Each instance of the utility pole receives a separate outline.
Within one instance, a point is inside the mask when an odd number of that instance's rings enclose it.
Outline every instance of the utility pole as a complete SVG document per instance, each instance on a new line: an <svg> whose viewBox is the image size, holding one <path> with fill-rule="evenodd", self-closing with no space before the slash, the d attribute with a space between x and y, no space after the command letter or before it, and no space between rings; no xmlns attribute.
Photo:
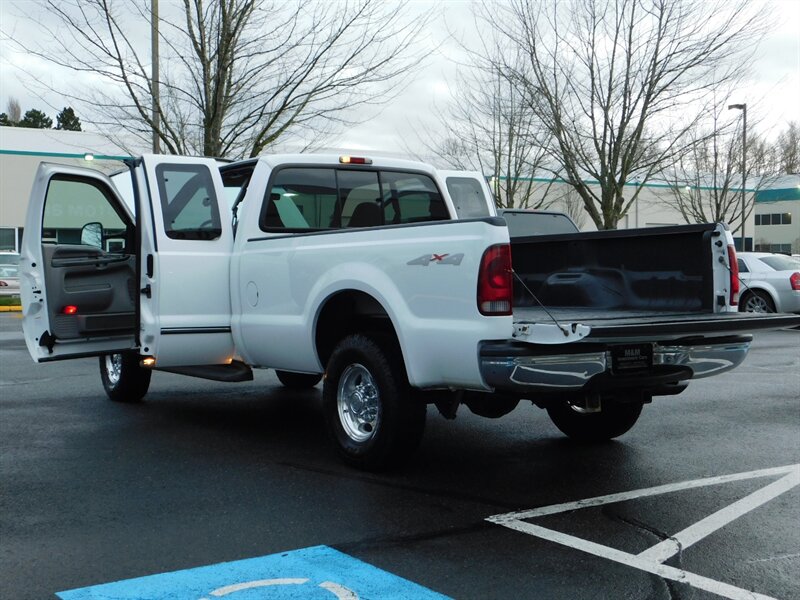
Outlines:
<svg viewBox="0 0 800 600"><path fill-rule="evenodd" d="M742 186L741 209L742 232L741 239L741 251L746 251L745 219L746 211L746 152L747 130L747 103L737 104L728 105L729 110L733 109L742 110L743 114L742 145L743 143L742 156Z"/></svg>
<svg viewBox="0 0 800 600"><path fill-rule="evenodd" d="M157 154L160 153L160 147L158 131L160 127L160 115L159 106L160 102L159 81L159 28L158 24L159 16L158 0L151 0L151 63L152 61L151 76L152 110L152 145L153 153Z"/></svg>

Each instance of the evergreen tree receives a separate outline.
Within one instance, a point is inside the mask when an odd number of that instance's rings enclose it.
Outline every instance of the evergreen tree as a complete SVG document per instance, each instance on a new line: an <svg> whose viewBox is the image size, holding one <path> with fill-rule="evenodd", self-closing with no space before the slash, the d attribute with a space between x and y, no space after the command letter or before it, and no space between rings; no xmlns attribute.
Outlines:
<svg viewBox="0 0 800 600"><path fill-rule="evenodd" d="M75 115L74 110L70 107L64 107L62 111L57 116L57 123L56 130L78 131L82 131L80 119Z"/></svg>
<svg viewBox="0 0 800 600"><path fill-rule="evenodd" d="M0 114L0 126L14 126L14 123L13 123L5 112L1 113Z"/></svg>
<svg viewBox="0 0 800 600"><path fill-rule="evenodd" d="M23 118L19 122L17 126L31 128L52 128L52 119L48 117L45 113L36 109L31 109L26 112Z"/></svg>

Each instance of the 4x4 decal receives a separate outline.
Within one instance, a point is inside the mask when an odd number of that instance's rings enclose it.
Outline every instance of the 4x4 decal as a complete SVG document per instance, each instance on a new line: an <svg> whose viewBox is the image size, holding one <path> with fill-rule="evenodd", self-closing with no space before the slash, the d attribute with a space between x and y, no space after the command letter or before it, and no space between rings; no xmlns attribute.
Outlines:
<svg viewBox="0 0 800 600"><path fill-rule="evenodd" d="M457 266L460 265L464 257L464 253L459 253L457 254L426 254L408 262L407 265L414 265L427 266L431 263L446 265L453 265Z"/></svg>

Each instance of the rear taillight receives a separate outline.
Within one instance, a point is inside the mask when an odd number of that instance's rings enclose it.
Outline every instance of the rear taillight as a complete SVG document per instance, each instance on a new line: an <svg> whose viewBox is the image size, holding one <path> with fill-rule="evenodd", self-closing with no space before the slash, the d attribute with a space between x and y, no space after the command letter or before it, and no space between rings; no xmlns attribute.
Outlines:
<svg viewBox="0 0 800 600"><path fill-rule="evenodd" d="M790 277L790 281L791 289L796 291L800 291L800 272L794 272Z"/></svg>
<svg viewBox="0 0 800 600"><path fill-rule="evenodd" d="M489 316L512 315L513 286L511 256L510 244L501 244L489 247L484 253L481 260L478 281L477 298L478 308L481 314Z"/></svg>
<svg viewBox="0 0 800 600"><path fill-rule="evenodd" d="M739 272L738 263L734 246L729 244L727 248L728 252L730 279L730 296L729 300L731 306L736 306L738 303L740 288Z"/></svg>

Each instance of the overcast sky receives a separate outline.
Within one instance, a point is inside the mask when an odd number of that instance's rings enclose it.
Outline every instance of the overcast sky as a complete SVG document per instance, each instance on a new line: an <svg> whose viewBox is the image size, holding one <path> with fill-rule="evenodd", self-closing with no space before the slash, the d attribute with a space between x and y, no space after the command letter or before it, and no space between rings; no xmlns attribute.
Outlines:
<svg viewBox="0 0 800 600"><path fill-rule="evenodd" d="M763 42L752 70L752 77L739 93L729 99L728 103L747 103L749 116L763 118L763 127L773 134L791 120L800 121L800 0L767 0L763 8L776 16L776 25ZM448 85L456 76L456 70L451 59L460 53L454 41L446 41L430 57L427 63L399 95L366 123L352 128L330 140L330 147L379 150L391 152L422 151L413 131L435 124L431 115L435 104L445 105L450 93ZM31 73L54 78L73 77L70 73L59 73L38 59L13 51L7 43L0 43L0 112L6 112L9 98L17 98L24 112L32 107L43 110L55 121L56 114L65 104L64 100L50 92L33 92L27 84ZM429 32L433 38L444 37L449 30L468 39L477 34L471 30L470 2L452 0L438 3L439 13ZM38 34L34 25L17 17L18 12L8 0L0 0L0 28L4 35L11 35L22 41ZM36 8L40 4L37 0L24 0L16 6ZM412 9L423 10L430 2L416 2Z"/></svg>

